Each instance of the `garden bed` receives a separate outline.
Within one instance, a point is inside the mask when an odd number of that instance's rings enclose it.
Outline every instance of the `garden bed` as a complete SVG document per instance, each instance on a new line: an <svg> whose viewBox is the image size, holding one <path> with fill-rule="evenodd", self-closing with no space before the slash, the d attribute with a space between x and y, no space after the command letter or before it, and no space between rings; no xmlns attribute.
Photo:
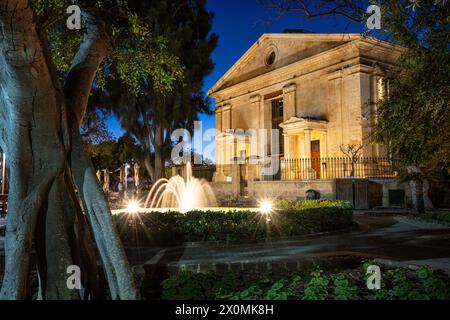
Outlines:
<svg viewBox="0 0 450 320"><path fill-rule="evenodd" d="M173 300L324 300L450 300L450 280L446 274L423 267L415 271L409 269L393 268L382 268L382 275L381 290L368 290L367 285L367 276L365 271L372 262L365 262L362 267L352 269L325 271L317 268L310 271L291 273L287 273L283 275L256 275L252 273L236 273L230 272L223 274L214 273L200 274L195 274L188 271L182 271L176 276L166 279L162 284L162 299Z"/></svg>
<svg viewBox="0 0 450 320"><path fill-rule="evenodd" d="M147 244L160 245L178 244L182 242L205 241L254 241L266 239L270 237L283 237L298 236L342 230L353 226L352 209L350 203L339 201L310 201L292 202L282 201L276 205L276 210L268 214L246 211L234 211L228 212L214 211L194 211L183 214L178 212L156 212L136 214L122 214L115 217L122 240L128 245L136 244L141 245Z"/></svg>
<svg viewBox="0 0 450 320"><path fill-rule="evenodd" d="M414 214L414 217L426 221L442 223L450 226L450 212L448 211L444 211L440 212L429 212L421 214Z"/></svg>

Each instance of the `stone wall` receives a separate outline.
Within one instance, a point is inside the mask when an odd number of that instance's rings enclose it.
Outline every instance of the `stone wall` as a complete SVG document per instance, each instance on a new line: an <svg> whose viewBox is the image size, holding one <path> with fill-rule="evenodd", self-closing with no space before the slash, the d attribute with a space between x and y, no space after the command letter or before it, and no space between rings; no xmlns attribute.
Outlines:
<svg viewBox="0 0 450 320"><path fill-rule="evenodd" d="M335 180L312 180L310 181L254 181L253 194L250 194L250 197L259 198L263 198L267 197L273 199L279 198L289 200L305 200L307 191L312 189L319 192L322 199L328 199L332 200L336 198L336 185Z"/></svg>
<svg viewBox="0 0 450 320"><path fill-rule="evenodd" d="M236 186L232 184L234 183L218 182L209 182L209 184L211 188L214 192L219 205L225 202L231 201L231 200L235 199L238 195L236 191Z"/></svg>
<svg viewBox="0 0 450 320"><path fill-rule="evenodd" d="M295 200L305 200L307 190L314 190L319 192L321 199L327 199L332 200L336 199L336 180L315 180L293 181L250 181L247 189L249 198L254 200L264 198ZM408 184L402 183L398 180L392 179L371 179L370 181L383 185L383 194L382 207L388 207L391 205L389 201L389 190L405 190L405 206L411 207L411 191ZM219 204L233 203L235 199L239 198L239 183L237 178L234 183L230 183L218 182L210 183L211 188L215 193Z"/></svg>
<svg viewBox="0 0 450 320"><path fill-rule="evenodd" d="M405 190L405 206L410 208L411 204L411 191L408 184L400 182L399 180L393 179L371 179L369 180L383 185L383 207L388 207L392 204L389 203L389 190Z"/></svg>

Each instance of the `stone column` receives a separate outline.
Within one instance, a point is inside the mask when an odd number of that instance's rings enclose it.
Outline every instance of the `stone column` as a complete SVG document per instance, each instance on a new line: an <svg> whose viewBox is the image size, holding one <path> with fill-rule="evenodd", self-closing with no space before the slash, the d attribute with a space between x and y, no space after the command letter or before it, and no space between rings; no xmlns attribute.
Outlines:
<svg viewBox="0 0 450 320"><path fill-rule="evenodd" d="M232 182L232 192L234 197L238 197L240 194L240 167L237 163L233 163L231 168Z"/></svg>
<svg viewBox="0 0 450 320"><path fill-rule="evenodd" d="M223 144L222 147L224 151L223 156L223 161L224 165L230 165L231 158L235 157L234 152L234 141L232 137L232 122L231 105L223 105L222 112L222 132L226 135L222 141Z"/></svg>
<svg viewBox="0 0 450 320"><path fill-rule="evenodd" d="M305 140L303 136L300 135L295 138L297 138L297 142L298 154L299 154L298 158L305 158L305 154L304 141Z"/></svg>
<svg viewBox="0 0 450 320"><path fill-rule="evenodd" d="M372 117L372 103L373 101L371 95L371 80L372 76L368 73L362 72L360 74L360 82L361 90L360 94L361 104L359 117L361 120L362 133L361 140L361 144L366 145L370 145L370 138L372 134L372 125L371 121ZM368 148L363 150L363 156L369 157L373 156L373 148Z"/></svg>
<svg viewBox="0 0 450 320"><path fill-rule="evenodd" d="M284 114L284 121L287 121L293 117L297 116L296 95L296 84L290 84L284 87L283 88L283 92Z"/></svg>
<svg viewBox="0 0 450 320"><path fill-rule="evenodd" d="M328 157L328 136L326 131L322 132L323 142L321 142L321 157Z"/></svg>
<svg viewBox="0 0 450 320"><path fill-rule="evenodd" d="M259 129L261 128L261 121L263 121L264 115L261 115L261 103L262 97L259 95L255 95L250 97L251 110L251 114L257 115L257 119L249 122L254 124L253 126L247 129L255 130L256 140L253 140L253 136L249 141L250 145L249 156L258 156L262 154L261 151L263 147L263 139L260 135ZM253 144L256 143L256 145Z"/></svg>
<svg viewBox="0 0 450 320"><path fill-rule="evenodd" d="M223 147L220 141L222 132L222 107L217 105L215 113L216 129L216 135L215 139L216 145L216 164L217 166L216 171L218 176L220 176L223 174L222 171L223 160L222 155L223 151Z"/></svg>
<svg viewBox="0 0 450 320"><path fill-rule="evenodd" d="M228 104L228 105L223 106L222 111L222 121L221 126L222 132L226 132L231 129L232 129L232 120L231 109L231 105Z"/></svg>
<svg viewBox="0 0 450 320"><path fill-rule="evenodd" d="M249 196L254 196L255 194L255 188L254 183L257 178L257 166L254 164L248 164L247 168L248 172L247 174L248 176L248 192Z"/></svg>
<svg viewBox="0 0 450 320"><path fill-rule="evenodd" d="M215 111L216 123L216 130L220 132L224 132L222 130L222 107L220 106L218 106Z"/></svg>
<svg viewBox="0 0 450 320"><path fill-rule="evenodd" d="M290 136L286 134L283 136L284 144L284 158L286 159L290 159L291 155L290 142ZM282 134L282 132L279 133Z"/></svg>
<svg viewBox="0 0 450 320"><path fill-rule="evenodd" d="M305 151L305 158L311 158L311 136L312 130L308 130L310 129L306 130L305 131L304 149Z"/></svg>
<svg viewBox="0 0 450 320"><path fill-rule="evenodd" d="M329 123L327 127L329 134L333 139L329 142L328 146L328 150L332 153L336 154L340 154L339 148L344 142L344 132L345 128L344 126L343 105L345 96L343 94L343 72L339 70L329 75L328 79L329 83L328 109L329 111Z"/></svg>
<svg viewBox="0 0 450 320"><path fill-rule="evenodd" d="M296 157L296 154L295 149L297 136L291 135L285 135L284 139L285 143L285 158L288 159L293 159L298 157L298 154Z"/></svg>
<svg viewBox="0 0 450 320"><path fill-rule="evenodd" d="M256 128L250 128L252 129L256 129L257 139L257 153L258 159L262 158L266 155L267 135L263 130L265 127L265 119L264 100L262 96L258 94L250 97L250 101L252 110L257 110L258 114L258 124Z"/></svg>

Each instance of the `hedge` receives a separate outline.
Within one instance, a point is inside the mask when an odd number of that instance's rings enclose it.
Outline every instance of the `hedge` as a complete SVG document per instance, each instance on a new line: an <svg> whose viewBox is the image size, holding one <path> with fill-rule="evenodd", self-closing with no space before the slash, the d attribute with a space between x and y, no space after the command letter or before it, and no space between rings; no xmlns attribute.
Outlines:
<svg viewBox="0 0 450 320"><path fill-rule="evenodd" d="M260 240L270 237L297 236L315 233L328 232L347 228L352 225L352 208L349 203L340 201L313 201L291 202L282 201L276 205L277 210L268 215L243 210L241 211L222 212L208 211L194 211L183 214L176 212L156 212L134 215L123 214L116 217L117 225L123 241L128 244L142 244L146 243L161 244L179 243L185 241L251 241Z"/></svg>

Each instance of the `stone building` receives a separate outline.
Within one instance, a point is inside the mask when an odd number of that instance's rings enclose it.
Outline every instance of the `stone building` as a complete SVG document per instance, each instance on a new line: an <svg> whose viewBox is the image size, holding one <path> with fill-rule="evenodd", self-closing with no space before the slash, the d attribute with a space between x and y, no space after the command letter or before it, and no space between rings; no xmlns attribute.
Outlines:
<svg viewBox="0 0 450 320"><path fill-rule="evenodd" d="M216 160L221 177L230 175L230 161L235 158L278 154L281 159L290 159L342 157L341 146L354 145L364 145L361 157L386 157L385 147L370 143L371 128L375 120L375 102L386 92L383 78L384 70L394 63L401 53L401 48L386 42L356 34L287 34L264 34L209 91L208 95L216 100L216 128L221 134L216 137ZM280 129L277 152L272 150L271 145L273 139L269 133L265 137L258 132L256 141L248 131L252 129Z"/></svg>
<svg viewBox="0 0 450 320"><path fill-rule="evenodd" d="M284 33L280 34L264 34L222 77L209 91L208 95L216 100L216 156L217 170L214 187L219 195L248 195L253 198L268 196L298 199L303 198L309 189L317 190L326 198L340 198L338 179L352 177L367 180L358 192L378 197L376 203L386 205L392 204L388 197L403 188L392 178L396 175L387 156L387 149L383 146L372 143L370 138L376 118L376 102L389 92L384 79L385 71L396 62L402 52L402 48L387 42L357 34L322 34ZM280 160L280 174L267 179L261 173L261 161L268 158ZM347 146L364 146L359 156L362 160L356 165L350 162L341 149ZM368 191L373 182L378 185L377 191ZM271 133L272 129L278 129L279 135ZM363 207L368 207L368 199Z"/></svg>

